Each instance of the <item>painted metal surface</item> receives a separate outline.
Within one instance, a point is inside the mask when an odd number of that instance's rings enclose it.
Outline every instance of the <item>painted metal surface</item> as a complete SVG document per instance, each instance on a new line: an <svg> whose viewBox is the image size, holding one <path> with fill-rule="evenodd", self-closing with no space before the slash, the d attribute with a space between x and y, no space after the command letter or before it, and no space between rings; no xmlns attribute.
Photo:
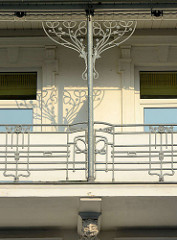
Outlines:
<svg viewBox="0 0 177 240"><path fill-rule="evenodd" d="M101 58L101 54L107 50L114 47L118 46L128 40L133 34L136 28L137 22L133 20L113 20L109 21L103 20L94 21L92 18L92 25L93 57L92 63L93 67L93 75L94 79L99 79L99 74L96 69L96 63L97 59ZM54 42L58 44L71 49L79 53L79 57L83 58L85 63L85 69L82 75L83 80L87 80L87 75L88 65L87 58L88 54L89 42L87 37L88 33L88 29L89 21L81 21L67 20L65 21L44 21L42 24L44 31L49 38Z"/></svg>
<svg viewBox="0 0 177 240"><path fill-rule="evenodd" d="M80 128L74 129L74 125L26 125L16 125L12 126L6 125L6 131L0 133L0 174L1 181L16 182L56 182L69 181L73 182L77 181L86 182L87 180L96 182L137 182L141 183L145 182L159 182L177 181L176 173L177 167L177 132L173 130L177 125L149 125L149 131L145 130L145 125L114 125L106 123L96 122L94 124L95 139L94 148L94 166L90 165L87 159L88 152L87 131L82 129L80 124Z"/></svg>
<svg viewBox="0 0 177 240"><path fill-rule="evenodd" d="M89 182L93 182L94 180L94 168L95 164L94 153L94 145L95 147L94 140L94 118L93 99L93 28L92 15L90 14L88 14L87 19L87 63L88 67L87 74L88 94L88 180Z"/></svg>

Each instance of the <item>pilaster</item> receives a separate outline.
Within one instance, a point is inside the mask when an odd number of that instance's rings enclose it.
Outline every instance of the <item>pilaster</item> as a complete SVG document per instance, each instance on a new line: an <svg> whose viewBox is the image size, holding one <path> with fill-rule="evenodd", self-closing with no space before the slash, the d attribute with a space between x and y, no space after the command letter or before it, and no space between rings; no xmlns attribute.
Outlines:
<svg viewBox="0 0 177 240"><path fill-rule="evenodd" d="M56 76L58 73L58 62L56 58L56 46L46 46L45 49L45 56L43 64L43 70L42 68L43 76L42 88L41 97L41 102L42 122L44 124L57 124L58 120L58 97L56 85Z"/></svg>
<svg viewBox="0 0 177 240"><path fill-rule="evenodd" d="M120 49L120 53L119 70L121 74L121 120L121 124L127 124L134 123L134 78L132 61L131 52L131 46L129 45L125 46L121 46Z"/></svg>

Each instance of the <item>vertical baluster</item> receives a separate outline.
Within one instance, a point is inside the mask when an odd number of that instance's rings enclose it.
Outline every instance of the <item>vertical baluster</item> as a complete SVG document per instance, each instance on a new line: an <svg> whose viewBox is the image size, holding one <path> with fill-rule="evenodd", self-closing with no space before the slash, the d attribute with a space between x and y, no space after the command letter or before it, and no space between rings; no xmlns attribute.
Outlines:
<svg viewBox="0 0 177 240"><path fill-rule="evenodd" d="M30 175L29 166L29 158L30 144L30 133L29 130L27 134L28 134L28 138L27 149L28 153L27 154L27 167L28 177Z"/></svg>
<svg viewBox="0 0 177 240"><path fill-rule="evenodd" d="M11 132L11 149L13 149L13 132Z"/></svg>
<svg viewBox="0 0 177 240"><path fill-rule="evenodd" d="M105 139L105 143L106 157L106 172L108 172L108 143L107 139ZM112 129L111 132L112 134Z"/></svg>
<svg viewBox="0 0 177 240"><path fill-rule="evenodd" d="M85 176L86 180L88 177L88 150L87 146L88 138L87 130L85 130Z"/></svg>
<svg viewBox="0 0 177 240"><path fill-rule="evenodd" d="M149 174L151 174L151 170L152 166L151 161L152 160L151 157L151 138L152 132L150 127L149 132Z"/></svg>
<svg viewBox="0 0 177 240"><path fill-rule="evenodd" d="M6 176L7 166L7 158L8 144L8 132L6 132L6 138L5 151L6 152L5 155L5 167L4 176Z"/></svg>
<svg viewBox="0 0 177 240"><path fill-rule="evenodd" d="M173 154L174 154L173 150L174 152L173 145L173 129L172 127L171 136L171 162L172 176L174 173L173 164L174 158Z"/></svg>
<svg viewBox="0 0 177 240"><path fill-rule="evenodd" d="M16 133L16 153L14 154L16 154L15 158L16 162L15 177L15 181L18 181L18 161L19 159L17 154L20 154L18 153L18 149L19 135L18 137L19 133Z"/></svg>
<svg viewBox="0 0 177 240"><path fill-rule="evenodd" d="M94 162L95 160L94 167L94 179L96 179L96 161L97 159L96 158L97 154L96 143L97 145L96 136L97 138L96 133L96 128L94 131Z"/></svg>
<svg viewBox="0 0 177 240"><path fill-rule="evenodd" d="M159 181L162 182L163 180L163 165L162 160L163 162L162 152L163 154L162 149L162 141L163 143L162 138L162 132L160 132L160 154L159 158L160 162L160 172Z"/></svg>
<svg viewBox="0 0 177 240"><path fill-rule="evenodd" d="M67 157L66 170L66 179L67 181L69 177L68 176L68 169L69 165L68 167L69 163L69 134L67 130Z"/></svg>
<svg viewBox="0 0 177 240"><path fill-rule="evenodd" d="M24 130L23 128L22 135L22 149L24 149Z"/></svg>
<svg viewBox="0 0 177 240"><path fill-rule="evenodd" d="M168 134L166 130L166 149L168 149Z"/></svg>
<svg viewBox="0 0 177 240"><path fill-rule="evenodd" d="M114 150L115 146L114 148L115 144L115 127L113 127L113 138L112 153L112 181L115 181L115 161L114 157L115 153L114 154L115 148Z"/></svg>
<svg viewBox="0 0 177 240"><path fill-rule="evenodd" d="M73 151L73 172L75 172L75 166L76 152L76 142L74 137Z"/></svg>

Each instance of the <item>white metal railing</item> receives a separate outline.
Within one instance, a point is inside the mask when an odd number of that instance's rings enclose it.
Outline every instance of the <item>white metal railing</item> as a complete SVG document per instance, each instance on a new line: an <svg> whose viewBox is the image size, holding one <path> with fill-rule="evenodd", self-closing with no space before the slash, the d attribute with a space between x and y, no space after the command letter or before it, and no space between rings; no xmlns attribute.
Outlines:
<svg viewBox="0 0 177 240"><path fill-rule="evenodd" d="M98 180L103 178L103 172L106 172L113 181L130 182L135 181L139 182L150 181L158 181L163 182L164 180L169 181L176 181L175 171L177 168L177 161L175 161L177 156L177 138L176 125L142 125L144 124L136 125L113 125L105 123L105 127L98 128L95 133L96 137L96 168L95 172L98 173L96 179ZM99 126L99 123L95 124Z"/></svg>
<svg viewBox="0 0 177 240"><path fill-rule="evenodd" d="M0 125L0 182L45 182L56 182L69 181L73 182L78 181L82 181L86 182L88 179L88 144L87 123L80 123L71 125ZM94 150L95 154L94 165L94 182L160 182L177 182L177 125L120 125L116 125L100 122L95 122L94 127Z"/></svg>

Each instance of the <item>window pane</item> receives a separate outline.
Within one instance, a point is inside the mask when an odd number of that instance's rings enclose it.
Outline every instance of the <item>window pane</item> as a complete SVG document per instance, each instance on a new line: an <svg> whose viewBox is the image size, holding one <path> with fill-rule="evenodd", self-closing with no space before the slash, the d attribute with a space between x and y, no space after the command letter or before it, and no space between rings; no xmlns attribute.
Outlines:
<svg viewBox="0 0 177 240"><path fill-rule="evenodd" d="M140 98L143 99L153 99L153 98L157 99L161 99L168 98L166 99L173 98L177 98L177 72L140 72Z"/></svg>
<svg viewBox="0 0 177 240"><path fill-rule="evenodd" d="M144 108L144 123L147 124L177 124L177 108ZM148 131L149 129L149 127L145 127L145 130ZM177 131L177 127L175 127L174 130Z"/></svg>
<svg viewBox="0 0 177 240"><path fill-rule="evenodd" d="M31 109L0 109L0 124L17 124L21 125L22 124L32 124L33 122L33 110ZM5 131L5 127L0 127L0 131Z"/></svg>
<svg viewBox="0 0 177 240"><path fill-rule="evenodd" d="M36 99L37 81L37 74L36 72L32 72L28 73L27 72L23 73L19 73L15 72L16 73L0 73L0 100L23 100Z"/></svg>

